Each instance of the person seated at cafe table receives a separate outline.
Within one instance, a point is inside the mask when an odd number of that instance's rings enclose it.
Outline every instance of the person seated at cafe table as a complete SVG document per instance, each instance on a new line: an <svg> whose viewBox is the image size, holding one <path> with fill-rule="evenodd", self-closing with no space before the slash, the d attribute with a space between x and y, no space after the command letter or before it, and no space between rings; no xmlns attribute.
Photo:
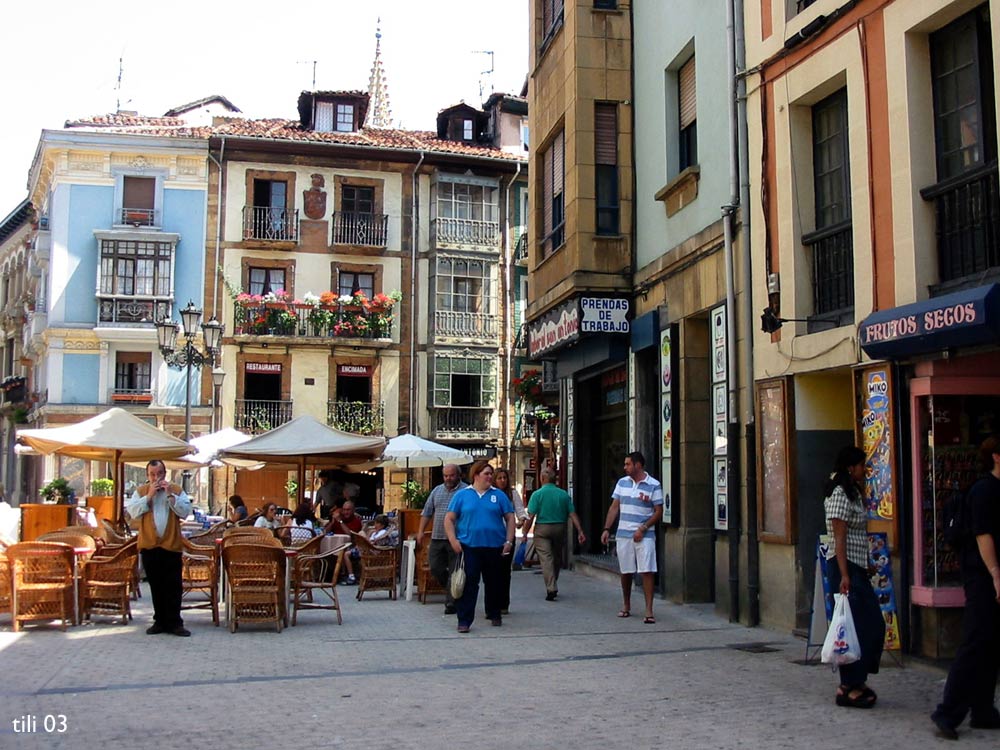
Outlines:
<svg viewBox="0 0 1000 750"><path fill-rule="evenodd" d="M342 506L332 511L330 520L323 529L325 533L349 535L351 532L358 533L362 531L363 523L360 517L355 512L355 506L353 501L347 499ZM354 571L354 562L359 559L360 553L356 547L352 547L344 559L347 571L347 584L355 584L357 580Z"/></svg>
<svg viewBox="0 0 1000 750"><path fill-rule="evenodd" d="M299 503L291 516L290 531L289 530L291 542L298 542L307 541L317 534L318 530L315 523L313 502L309 499L306 499Z"/></svg>
<svg viewBox="0 0 1000 750"><path fill-rule="evenodd" d="M373 545L381 547L397 547L399 544L399 532L397 527L390 523L388 516L384 514L380 514L373 520L371 529L368 538Z"/></svg>
<svg viewBox="0 0 1000 750"><path fill-rule="evenodd" d="M242 498L240 495L234 494L229 497L228 503L229 507L228 520L234 524L247 518L248 511Z"/></svg>
<svg viewBox="0 0 1000 750"><path fill-rule="evenodd" d="M262 510L261 516L257 518L254 524L255 528L266 528L273 531L285 524L277 515L277 505L273 502L265 504Z"/></svg>

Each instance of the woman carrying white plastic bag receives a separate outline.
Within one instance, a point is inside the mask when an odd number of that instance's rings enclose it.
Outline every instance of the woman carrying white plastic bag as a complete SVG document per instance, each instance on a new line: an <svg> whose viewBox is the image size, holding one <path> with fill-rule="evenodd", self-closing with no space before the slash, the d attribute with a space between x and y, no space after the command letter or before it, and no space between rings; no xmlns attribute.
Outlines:
<svg viewBox="0 0 1000 750"><path fill-rule="evenodd" d="M837 667L858 661L861 655L848 597L838 593L834 595L835 604L831 621L821 652L821 661Z"/></svg>
<svg viewBox="0 0 1000 750"><path fill-rule="evenodd" d="M838 688L835 701L838 706L858 708L872 708L878 696L866 683L868 675L878 673L885 636L885 623L868 574L869 543L867 533L867 513L862 490L865 474L865 453L855 446L846 446L838 455L834 473L827 484L824 506L828 533L834 537L834 543L827 554L830 587L849 601L860 659L839 666L841 684Z"/></svg>

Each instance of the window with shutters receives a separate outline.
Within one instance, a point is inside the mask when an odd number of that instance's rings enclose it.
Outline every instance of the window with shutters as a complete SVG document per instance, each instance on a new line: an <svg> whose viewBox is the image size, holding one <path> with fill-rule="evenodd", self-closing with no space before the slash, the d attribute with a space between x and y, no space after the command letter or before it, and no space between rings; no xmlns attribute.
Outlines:
<svg viewBox="0 0 1000 750"><path fill-rule="evenodd" d="M543 200L542 245L542 254L545 258L563 245L565 240L564 191L564 133L561 131L556 134L548 148L544 152L542 158L542 196Z"/></svg>
<svg viewBox="0 0 1000 750"><path fill-rule="evenodd" d="M163 183L166 176L166 171L146 169L141 172L119 172L115 174L115 213L113 221L114 226L138 228L159 228L161 224L161 211L163 196Z"/></svg>
<svg viewBox="0 0 1000 750"><path fill-rule="evenodd" d="M244 239L283 241L296 241L298 236L298 210L294 208L295 198L295 172L274 172L263 170L246 170L246 194L247 198L243 213L244 227Z"/></svg>
<svg viewBox="0 0 1000 750"><path fill-rule="evenodd" d="M116 355L115 384L112 398L113 402L149 402L151 394L151 354L147 352L131 352L119 351Z"/></svg>
<svg viewBox="0 0 1000 750"><path fill-rule="evenodd" d="M697 109L695 63L695 58L693 55L680 69L678 73L679 131L679 172L698 163L697 152Z"/></svg>
<svg viewBox="0 0 1000 750"><path fill-rule="evenodd" d="M596 182L595 190L596 204L596 231L598 235L617 235L620 231L619 184L617 143L618 139L617 104L597 102L595 106L595 148Z"/></svg>
<svg viewBox="0 0 1000 750"><path fill-rule="evenodd" d="M542 24L541 29L542 35L539 45L539 49L544 52L551 40L563 25L564 4L564 0L538 0L542 8Z"/></svg>

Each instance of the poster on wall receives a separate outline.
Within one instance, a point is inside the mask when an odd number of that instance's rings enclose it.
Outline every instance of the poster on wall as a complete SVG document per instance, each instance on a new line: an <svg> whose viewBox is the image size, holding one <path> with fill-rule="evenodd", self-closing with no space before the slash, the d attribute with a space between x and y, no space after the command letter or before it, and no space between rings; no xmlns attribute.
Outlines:
<svg viewBox="0 0 1000 750"><path fill-rule="evenodd" d="M895 408L889 370L885 366L863 370L860 379L860 418L861 444L866 456L865 495L869 519L893 520L895 510L893 425Z"/></svg>
<svg viewBox="0 0 1000 750"><path fill-rule="evenodd" d="M713 443L713 472L712 483L714 487L715 507L715 516L714 529L719 530L728 530L728 501L726 468L728 405L727 382L727 346L726 309L724 304L712 309L710 322L712 387L712 407L711 411ZM721 473L719 467L720 461L722 468Z"/></svg>
<svg viewBox="0 0 1000 750"><path fill-rule="evenodd" d="M565 381L566 385L565 398L566 426L565 439L567 461L565 477L567 491L572 497L574 490L574 445L575 425L574 402L574 391L573 380L570 378Z"/></svg>
<svg viewBox="0 0 1000 750"><path fill-rule="evenodd" d="M661 331L660 350L660 386L661 390L660 409L661 431L661 455L660 478L663 489L664 498L663 523L674 523L672 499L673 484L672 480L673 414L672 369L673 365L671 329Z"/></svg>

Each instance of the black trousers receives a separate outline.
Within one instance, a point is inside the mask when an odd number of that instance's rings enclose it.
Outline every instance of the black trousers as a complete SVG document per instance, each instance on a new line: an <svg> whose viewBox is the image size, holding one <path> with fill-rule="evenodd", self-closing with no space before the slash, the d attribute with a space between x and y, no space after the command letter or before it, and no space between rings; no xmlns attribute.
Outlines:
<svg viewBox="0 0 1000 750"><path fill-rule="evenodd" d="M142 562L149 586L154 610L154 622L169 631L184 624L180 614L182 594L182 553L156 547L141 551Z"/></svg>
<svg viewBox="0 0 1000 750"><path fill-rule="evenodd" d="M995 716L994 693L1000 669L1000 605L995 600L996 594L990 578L983 576L964 584L966 603L963 616L963 633L962 640L948 674L941 702L933 714L934 719L944 719L951 727L958 727L971 710L972 720L989 721Z"/></svg>
<svg viewBox="0 0 1000 750"><path fill-rule="evenodd" d="M861 650L861 660L839 667L841 684L852 687L864 684L869 674L878 673L885 639L885 621L866 569L848 561L848 567L850 586L848 599ZM828 560L829 579L831 590L836 593L839 589L841 577L836 558Z"/></svg>
<svg viewBox="0 0 1000 750"><path fill-rule="evenodd" d="M451 596L449 586L450 574L456 555L447 539L441 540L431 539L428 551L428 564L432 574L445 589L445 600L446 606L454 606L454 601Z"/></svg>

